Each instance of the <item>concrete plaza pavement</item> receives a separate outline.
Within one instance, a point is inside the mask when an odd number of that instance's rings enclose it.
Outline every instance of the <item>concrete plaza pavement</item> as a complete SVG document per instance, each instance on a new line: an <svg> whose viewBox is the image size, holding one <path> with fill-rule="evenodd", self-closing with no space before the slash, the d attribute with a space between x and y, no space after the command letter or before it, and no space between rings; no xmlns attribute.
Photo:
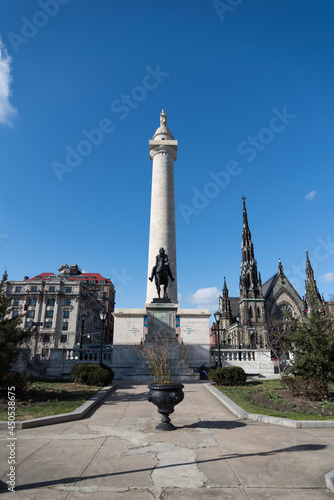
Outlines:
<svg viewBox="0 0 334 500"><path fill-rule="evenodd" d="M267 499L304 500L333 499L334 495L325 488L325 474L334 468L334 429L318 428L295 429L239 419L205 388L203 382L185 383L185 398L170 417L177 430L169 432L156 431L155 427L160 420L156 407L147 401L147 383L132 383L123 381L96 407L81 420L16 431L16 491L13 497L19 499L75 500L93 497L103 500L187 500L208 499L263 500ZM8 434L1 432L0 470L3 494L14 494L7 491L8 457Z"/></svg>

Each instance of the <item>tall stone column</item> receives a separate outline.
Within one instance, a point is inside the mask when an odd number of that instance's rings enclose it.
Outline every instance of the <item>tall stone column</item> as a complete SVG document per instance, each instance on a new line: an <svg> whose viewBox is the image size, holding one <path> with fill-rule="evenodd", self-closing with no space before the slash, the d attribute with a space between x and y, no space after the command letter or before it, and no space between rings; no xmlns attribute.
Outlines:
<svg viewBox="0 0 334 500"><path fill-rule="evenodd" d="M148 268L148 276L151 276L152 269L156 262L156 257L159 253L159 250L162 246L168 256L170 268L175 280L174 282L169 281L168 290L168 296L173 303L177 303L177 276L176 253L175 216L174 181L174 162L177 156L177 142L174 138L171 132L167 127L167 117L163 110L160 116L160 126L156 131L152 140L149 140L150 158L153 162L152 175L151 206ZM153 299L157 297L156 287L153 278L153 282L148 280L147 285L147 294L146 303L151 303Z"/></svg>

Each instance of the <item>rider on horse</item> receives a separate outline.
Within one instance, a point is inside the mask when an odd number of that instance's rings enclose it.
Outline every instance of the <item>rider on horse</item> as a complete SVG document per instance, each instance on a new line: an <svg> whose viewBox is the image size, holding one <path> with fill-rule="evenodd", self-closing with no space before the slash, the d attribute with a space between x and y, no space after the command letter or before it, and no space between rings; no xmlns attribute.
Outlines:
<svg viewBox="0 0 334 500"><path fill-rule="evenodd" d="M160 286L163 285L164 287L164 298L168 298L167 292L168 282L168 276L173 282L174 279L170 268L167 253L166 255L164 248L160 248L159 253L156 257L156 265L153 267L151 275L148 279L152 282L155 275L155 282L159 298L160 298Z"/></svg>

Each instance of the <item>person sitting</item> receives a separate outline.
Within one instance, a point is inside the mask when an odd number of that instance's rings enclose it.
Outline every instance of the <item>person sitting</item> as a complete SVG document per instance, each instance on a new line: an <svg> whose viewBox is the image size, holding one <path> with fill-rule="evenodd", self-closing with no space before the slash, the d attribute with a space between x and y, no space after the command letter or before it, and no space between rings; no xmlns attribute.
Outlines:
<svg viewBox="0 0 334 500"><path fill-rule="evenodd" d="M208 378L208 370L206 364L207 363L203 363L200 367L199 369L200 375L200 379Z"/></svg>
<svg viewBox="0 0 334 500"><path fill-rule="evenodd" d="M219 366L217 361L214 361L216 362L212 365L211 370L216 370Z"/></svg>

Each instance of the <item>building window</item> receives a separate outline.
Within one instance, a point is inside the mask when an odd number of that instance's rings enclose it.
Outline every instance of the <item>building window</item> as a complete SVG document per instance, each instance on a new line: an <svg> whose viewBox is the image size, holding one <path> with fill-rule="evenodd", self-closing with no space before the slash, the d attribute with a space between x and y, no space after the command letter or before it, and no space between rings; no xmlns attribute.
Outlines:
<svg viewBox="0 0 334 500"><path fill-rule="evenodd" d="M34 318L35 312L35 310L29 310L28 312L28 316L26 317L30 318Z"/></svg>
<svg viewBox="0 0 334 500"><path fill-rule="evenodd" d="M27 321L26 324L26 328L31 328L33 326L31 321Z"/></svg>
<svg viewBox="0 0 334 500"><path fill-rule="evenodd" d="M31 291L33 292L37 292L37 286L31 286Z"/></svg>
<svg viewBox="0 0 334 500"><path fill-rule="evenodd" d="M28 303L30 307L31 306L36 306L36 304L37 300L35 298L31 298Z"/></svg>
<svg viewBox="0 0 334 500"><path fill-rule="evenodd" d="M13 311L12 312L12 318L14 318L18 316L19 312L15 310Z"/></svg>
<svg viewBox="0 0 334 500"><path fill-rule="evenodd" d="M71 299L65 299L64 304L65 307L67 307L71 306Z"/></svg>
<svg viewBox="0 0 334 500"><path fill-rule="evenodd" d="M66 287L65 293L72 293L72 287Z"/></svg>
<svg viewBox="0 0 334 500"><path fill-rule="evenodd" d="M20 286L16 286L15 289L15 293L21 293L22 291L22 287Z"/></svg>
<svg viewBox="0 0 334 500"><path fill-rule="evenodd" d="M52 299L48 299L47 304L49 306L54 306L55 304L55 299L51 298Z"/></svg>
<svg viewBox="0 0 334 500"><path fill-rule="evenodd" d="M67 336L66 334L62 334L60 340L61 343L66 343L67 341Z"/></svg>
<svg viewBox="0 0 334 500"><path fill-rule="evenodd" d="M68 322L63 322L62 325L62 329L63 331L68 330Z"/></svg>
<svg viewBox="0 0 334 500"><path fill-rule="evenodd" d="M43 337L43 341L44 343L49 342L50 342L50 335L48 334L44 334Z"/></svg>
<svg viewBox="0 0 334 500"><path fill-rule="evenodd" d="M52 322L48 321L44 323L44 327L47 328L51 328L52 326Z"/></svg>
<svg viewBox="0 0 334 500"><path fill-rule="evenodd" d="M105 281L100 281L99 284L104 285L105 283Z"/></svg>
<svg viewBox="0 0 334 500"><path fill-rule="evenodd" d="M71 311L64 310L63 313L63 318L69 318L70 312Z"/></svg>
<svg viewBox="0 0 334 500"><path fill-rule="evenodd" d="M55 292L55 286L49 286L49 291L51 292Z"/></svg>
<svg viewBox="0 0 334 500"><path fill-rule="evenodd" d="M293 311L291 307L287 304L282 304L278 306L277 315L279 318L279 319L287 321L293 317Z"/></svg>
<svg viewBox="0 0 334 500"><path fill-rule="evenodd" d="M42 350L42 353L41 354L42 358L48 358L49 354L49 348L45 348L43 346Z"/></svg>
<svg viewBox="0 0 334 500"><path fill-rule="evenodd" d="M47 310L46 313L46 317L49 318L53 318L54 311L52 310Z"/></svg>
<svg viewBox="0 0 334 500"><path fill-rule="evenodd" d="M19 306L20 304L20 300L18 299L13 299L13 306L16 307L14 306Z"/></svg>

